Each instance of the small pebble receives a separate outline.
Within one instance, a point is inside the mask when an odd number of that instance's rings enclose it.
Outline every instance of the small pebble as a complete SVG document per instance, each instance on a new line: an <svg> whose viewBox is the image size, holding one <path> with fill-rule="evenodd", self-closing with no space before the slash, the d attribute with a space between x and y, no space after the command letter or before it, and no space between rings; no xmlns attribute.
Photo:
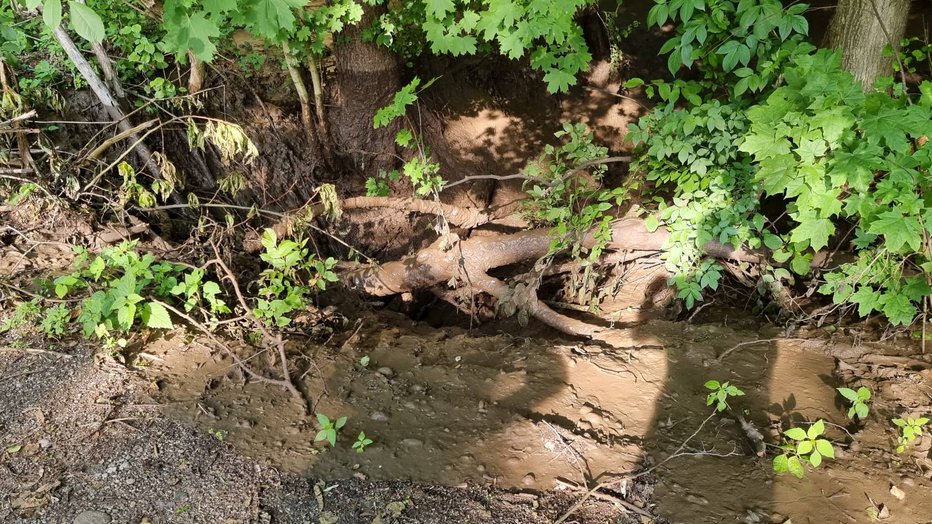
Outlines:
<svg viewBox="0 0 932 524"><path fill-rule="evenodd" d="M371 420L378 422L385 422L389 420L389 416L385 413L381 411L373 411L370 416Z"/></svg>
<svg viewBox="0 0 932 524"><path fill-rule="evenodd" d="M109 524L112 520L109 514L99 511L89 510L80 513L73 519L73 524Z"/></svg>
<svg viewBox="0 0 932 524"><path fill-rule="evenodd" d="M536 476L532 473L527 473L522 479L522 483L527 486L533 485L536 481Z"/></svg>
<svg viewBox="0 0 932 524"><path fill-rule="evenodd" d="M423 447L424 442L418 439L412 438L407 438L400 441L403 446L411 448L416 447Z"/></svg>
<svg viewBox="0 0 932 524"><path fill-rule="evenodd" d="M384 376L390 379L393 375L394 377L394 372L391 368L387 367L381 367L377 369L377 373Z"/></svg>
<svg viewBox="0 0 932 524"><path fill-rule="evenodd" d="M890 489L890 493L896 498L901 501L905 499L906 495L905 492L895 485L892 485Z"/></svg>
<svg viewBox="0 0 932 524"><path fill-rule="evenodd" d="M476 470L480 473L481 473L485 472L486 468L483 464L480 464L476 466Z"/></svg>
<svg viewBox="0 0 932 524"><path fill-rule="evenodd" d="M51 442L49 439L43 438L38 441L39 446L43 449L47 449L51 446Z"/></svg>

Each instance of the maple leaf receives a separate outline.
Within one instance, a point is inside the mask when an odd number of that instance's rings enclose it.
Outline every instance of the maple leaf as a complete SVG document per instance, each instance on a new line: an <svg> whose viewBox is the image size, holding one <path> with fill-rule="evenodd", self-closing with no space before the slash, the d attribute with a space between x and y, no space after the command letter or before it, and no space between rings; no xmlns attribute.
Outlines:
<svg viewBox="0 0 932 524"><path fill-rule="evenodd" d="M920 248L921 240L920 232L921 228L918 220L911 216L904 216L899 209L895 208L880 214L877 219L872 222L868 230L869 232L884 236L887 250L898 252L906 245L915 251Z"/></svg>
<svg viewBox="0 0 932 524"><path fill-rule="evenodd" d="M828 218L819 218L812 216L807 216L803 217L799 217L800 224L791 232L791 242L808 242L814 250L818 250L827 245L829 237L835 232L835 226Z"/></svg>
<svg viewBox="0 0 932 524"><path fill-rule="evenodd" d="M278 37L280 32L289 32L294 28L295 16L292 9L306 6L309 0L247 0L243 8L245 22L257 35L267 37L274 40Z"/></svg>

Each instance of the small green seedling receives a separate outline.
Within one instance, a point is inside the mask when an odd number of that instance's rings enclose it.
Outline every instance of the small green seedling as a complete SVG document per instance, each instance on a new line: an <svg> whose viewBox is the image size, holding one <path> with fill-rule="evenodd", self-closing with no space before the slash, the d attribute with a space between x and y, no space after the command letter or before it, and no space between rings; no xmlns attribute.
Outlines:
<svg viewBox="0 0 932 524"><path fill-rule="evenodd" d="M918 437L922 435L922 427L929 423L929 418L923 417L916 418L909 417L905 418L897 418L892 420L893 424L902 429L898 438L898 444L896 449L897 453L904 453L909 447Z"/></svg>
<svg viewBox="0 0 932 524"><path fill-rule="evenodd" d="M871 397L871 391L865 387L861 387L856 391L849 388L837 388L838 392L851 403L847 416L853 421L856 417L862 421L867 417L869 410L867 402Z"/></svg>
<svg viewBox="0 0 932 524"><path fill-rule="evenodd" d="M824 432L825 428L824 420L820 419L805 430L801 428L792 428L784 432L786 438L785 443L779 447L784 450L783 454L776 456L773 460L773 468L776 473L788 472L801 479L804 475L804 463L808 462L814 467L818 467L822 462L823 457L834 459L836 454L830 440L819 438Z"/></svg>
<svg viewBox="0 0 932 524"><path fill-rule="evenodd" d="M369 365L370 361L370 357L367 355L360 358L359 362L362 367L366 367Z"/></svg>
<svg viewBox="0 0 932 524"><path fill-rule="evenodd" d="M355 443L351 446L354 450L355 448L357 453L363 453L367 446L373 443L373 440L367 438L364 432L360 432Z"/></svg>
<svg viewBox="0 0 932 524"><path fill-rule="evenodd" d="M225 438L227 432L225 431L212 428L208 428L208 433L218 440L222 442Z"/></svg>
<svg viewBox="0 0 932 524"><path fill-rule="evenodd" d="M333 422L325 415L317 412L316 417L322 428L315 437L315 442L325 440L330 443L331 447L335 446L337 435L337 431L341 429L345 424L347 420L347 417L342 417Z"/></svg>
<svg viewBox="0 0 932 524"><path fill-rule="evenodd" d="M708 389L712 391L707 395L707 407L716 404L715 410L720 412L725 410L728 406L727 399L730 397L741 396L745 395L743 391L727 382L721 383L715 380L709 380L703 385Z"/></svg>

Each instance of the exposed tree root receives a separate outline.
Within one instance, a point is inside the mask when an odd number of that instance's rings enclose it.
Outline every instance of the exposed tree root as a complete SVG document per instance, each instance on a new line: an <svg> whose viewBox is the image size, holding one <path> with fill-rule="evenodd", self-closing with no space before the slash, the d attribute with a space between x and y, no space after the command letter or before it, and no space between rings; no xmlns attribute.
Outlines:
<svg viewBox="0 0 932 524"><path fill-rule="evenodd" d="M504 282L488 275L488 270L546 256L549 251L551 236L548 230L540 229L493 237L477 236L461 241L448 250L442 249L440 239L432 245L405 259L386 263L379 266L351 271L344 275L344 280L351 287L372 296L385 296L412 291L451 281L459 282L475 291L486 292L501 301L510 301L531 316L552 327L568 334L592 337L604 329L557 313L539 300L534 292L520 297ZM642 219L626 218L615 222L612 227L612 239L608 248L621 251L656 252L662 248L669 234L663 229L652 232L647 230ZM740 261L760 263L764 258L756 254L735 249L712 241L705 249L710 256ZM589 248L595 244L595 238L588 234L582 243Z"/></svg>

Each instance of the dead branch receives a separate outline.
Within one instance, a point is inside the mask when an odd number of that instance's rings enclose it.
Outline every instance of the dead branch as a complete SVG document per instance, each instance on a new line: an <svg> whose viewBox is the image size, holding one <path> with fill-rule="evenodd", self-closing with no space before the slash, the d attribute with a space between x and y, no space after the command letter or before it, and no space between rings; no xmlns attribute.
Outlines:
<svg viewBox="0 0 932 524"><path fill-rule="evenodd" d="M0 122L0 127L9 127L14 123L29 119L34 117L38 114L34 109L27 112L7 120Z"/></svg>
<svg viewBox="0 0 932 524"><path fill-rule="evenodd" d="M545 256L549 251L552 238L549 230L537 229L506 235L473 237L460 242L455 249L442 250L439 241L411 256L401 260L386 263L376 268L369 268L350 272L343 278L351 287L373 296L385 296L410 291L448 281L461 273L465 275L482 275L491 269ZM640 218L623 218L612 224L612 238L608 247L613 250L660 251L666 242L669 233L662 229L650 233ZM759 263L764 260L762 256L711 241L706 247L706 252L709 256ZM581 242L586 247L595 246L595 237L588 235Z"/></svg>
<svg viewBox="0 0 932 524"><path fill-rule="evenodd" d="M262 321L253 314L242 293L237 279L235 275L223 260L217 245L211 240L211 246L215 254L217 264L224 273L223 279L228 280L232 285L238 301L241 307L263 335L267 344L274 343L278 351L283 380L277 382L282 385L298 398L304 400L306 411L311 412L311 405L294 384L291 378L284 346L284 342L280 334L273 336Z"/></svg>
<svg viewBox="0 0 932 524"><path fill-rule="evenodd" d="M110 90L87 61L84 57L64 28L62 23L54 31L54 35L71 61L88 84L104 108L111 120L117 124L118 129L123 132L130 131L132 127L126 116L120 108ZM152 153L137 134L133 133L128 136L134 144L134 148L143 166L157 179L162 179L160 170L152 159Z"/></svg>

